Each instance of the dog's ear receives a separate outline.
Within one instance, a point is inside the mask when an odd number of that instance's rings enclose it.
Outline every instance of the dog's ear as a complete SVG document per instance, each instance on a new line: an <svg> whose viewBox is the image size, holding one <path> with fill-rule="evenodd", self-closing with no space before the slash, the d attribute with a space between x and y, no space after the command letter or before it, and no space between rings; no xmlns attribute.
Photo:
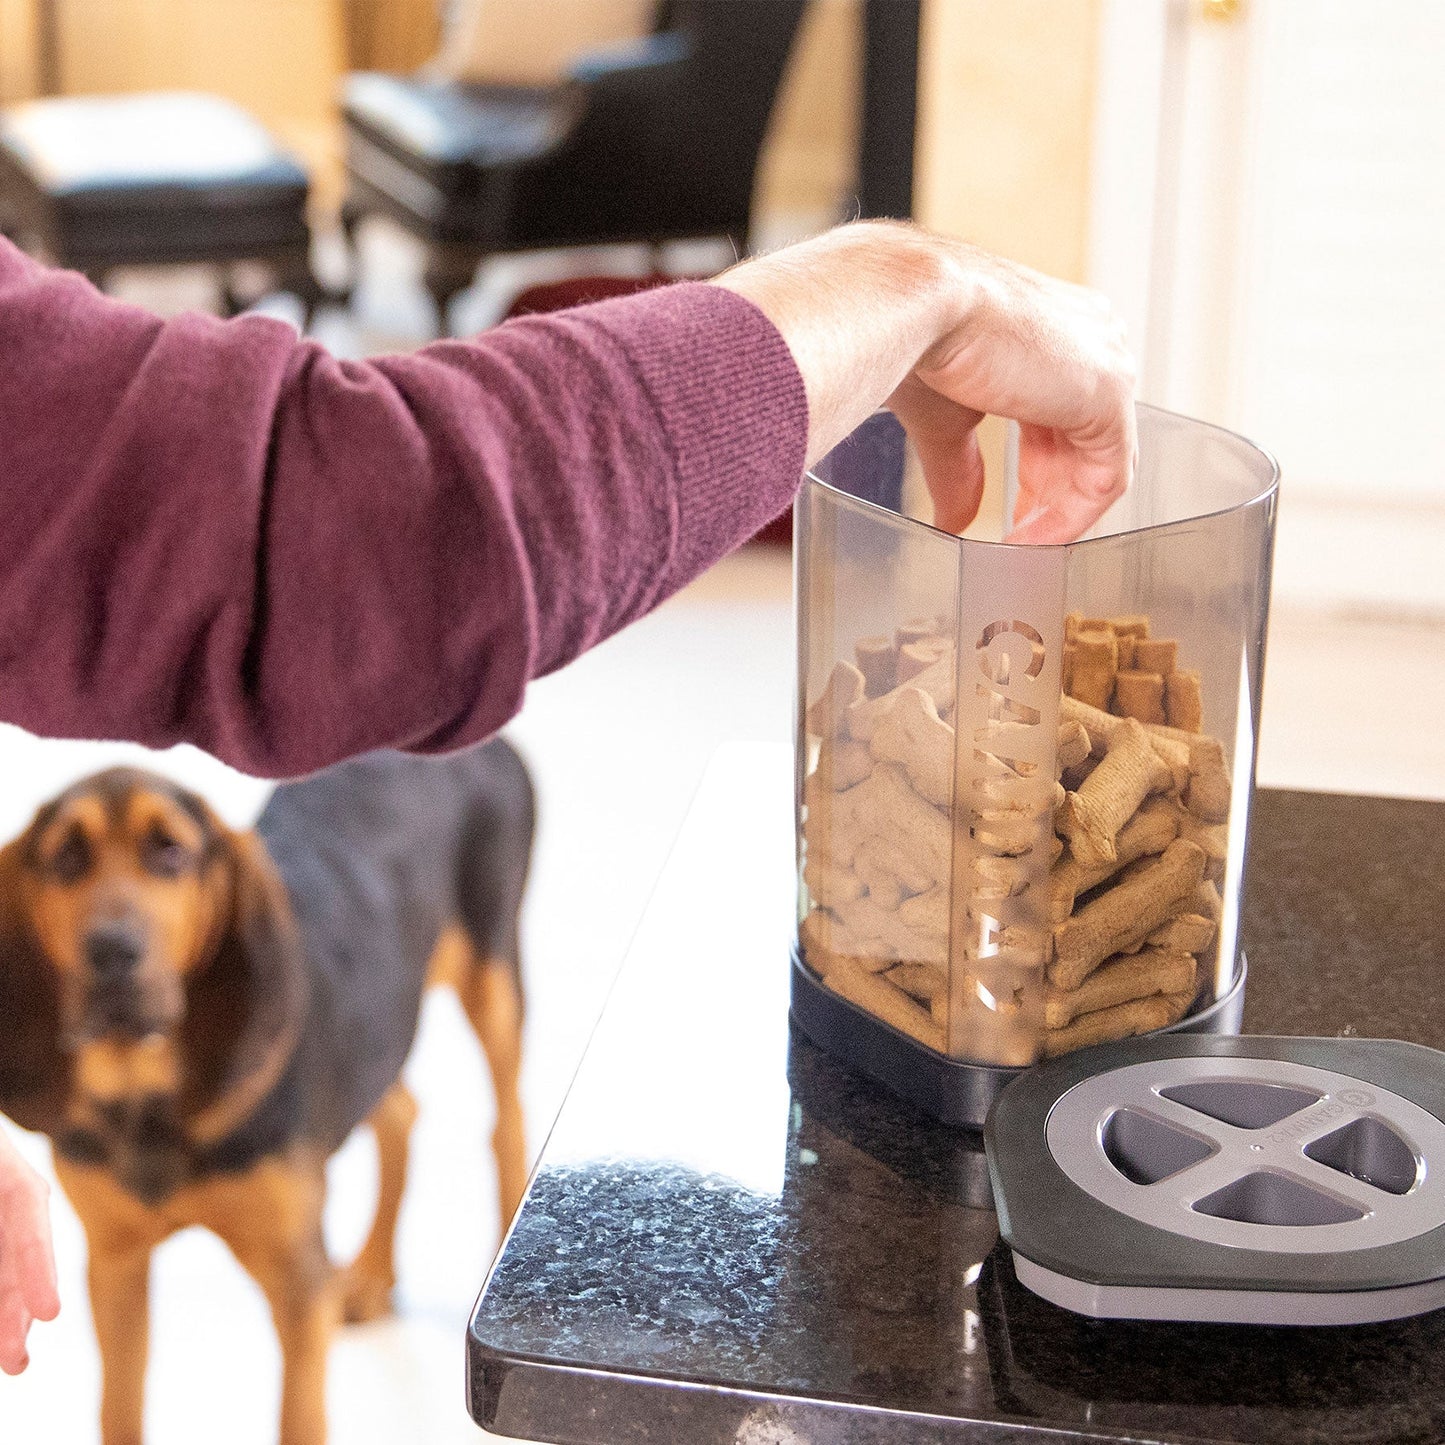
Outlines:
<svg viewBox="0 0 1445 1445"><path fill-rule="evenodd" d="M289 899L262 843L255 835L230 832L216 823L221 853L216 870L218 886L225 888L220 936L211 959L190 980L182 1035L189 1100L187 1132L197 1144L211 1144L222 1140L249 1117L284 1074L297 1046L308 1003L307 975Z"/></svg>
<svg viewBox="0 0 1445 1445"><path fill-rule="evenodd" d="M41 949L29 917L24 877L32 836L44 820L39 817L21 837L0 849L0 1110L23 1127L53 1133L59 1127L69 1084L70 1061L60 1048L61 1018L59 975Z"/></svg>

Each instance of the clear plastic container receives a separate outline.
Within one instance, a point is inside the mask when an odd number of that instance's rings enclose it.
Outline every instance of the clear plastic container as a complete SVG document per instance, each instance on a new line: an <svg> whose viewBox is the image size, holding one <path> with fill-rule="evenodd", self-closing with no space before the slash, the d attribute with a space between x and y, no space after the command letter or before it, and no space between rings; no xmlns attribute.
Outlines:
<svg viewBox="0 0 1445 1445"><path fill-rule="evenodd" d="M930 526L925 492L898 422L879 413L834 451L807 481L797 506L799 969L847 1026L833 1051L874 1050L859 1021L942 1061L1011 1068L1085 1045L1188 1023L1239 987L1238 919L1255 754L1277 488L1274 460L1241 437L1166 412L1140 408L1140 464L1135 484L1083 540L1066 546L1013 546L997 538L958 537Z"/></svg>

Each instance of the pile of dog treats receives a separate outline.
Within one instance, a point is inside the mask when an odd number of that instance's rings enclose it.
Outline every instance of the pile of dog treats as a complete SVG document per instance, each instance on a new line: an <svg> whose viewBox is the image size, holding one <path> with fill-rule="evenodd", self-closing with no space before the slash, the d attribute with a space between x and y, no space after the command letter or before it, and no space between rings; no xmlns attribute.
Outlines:
<svg viewBox="0 0 1445 1445"><path fill-rule="evenodd" d="M1147 617L1091 618L1068 617L1054 774L1033 779L977 735L967 762L986 798L991 787L1008 799L1006 824L1037 822L1050 847L1047 922L1032 932L1015 928L988 960L972 945L973 920L1016 883L1029 829L989 826L989 814L970 814L970 867L954 876L955 662L953 643L931 618L856 643L853 662L840 661L807 712L807 730L817 749L803 788L804 877L809 906L799 931L804 960L835 992L938 1052L1013 1064L1163 1027L1183 1017L1212 973L1231 790L1223 745L1200 731L1203 709L1199 675L1179 667L1175 640L1151 637Z"/></svg>

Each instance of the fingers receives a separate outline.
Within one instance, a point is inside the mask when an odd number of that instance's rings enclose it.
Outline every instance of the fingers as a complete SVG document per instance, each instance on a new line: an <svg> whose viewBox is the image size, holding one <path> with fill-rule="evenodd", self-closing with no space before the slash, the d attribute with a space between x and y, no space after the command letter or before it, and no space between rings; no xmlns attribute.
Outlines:
<svg viewBox="0 0 1445 1445"><path fill-rule="evenodd" d="M23 1373L29 1362L26 1340L31 1320L17 1287L0 1284L0 1372L12 1376Z"/></svg>
<svg viewBox="0 0 1445 1445"><path fill-rule="evenodd" d="M43 1215L34 1237L27 1241L20 1251L17 1263L20 1288L26 1305L35 1320L50 1322L58 1316L60 1305L53 1249L48 1218Z"/></svg>
<svg viewBox="0 0 1445 1445"><path fill-rule="evenodd" d="M957 403L910 376L889 400L889 407L904 426L916 450L934 507L934 525L944 531L960 533L975 519L983 494L985 473L976 430L982 414Z"/></svg>
<svg viewBox="0 0 1445 1445"><path fill-rule="evenodd" d="M967 409L1001 415L1020 423L1020 503L1009 542L1068 542L1086 532L1130 484L1135 449L1134 370L1122 324L1102 294L1036 274L1010 263L996 262L967 318L925 355L915 372L928 386Z"/></svg>
<svg viewBox="0 0 1445 1445"><path fill-rule="evenodd" d="M1048 428L1020 427L1019 490L1015 513L1015 527L1004 540L1013 543L1052 544L1071 542L1086 533L1124 492L1132 479L1137 449L1135 417L1131 403L1122 411L1118 430L1080 442Z"/></svg>
<svg viewBox="0 0 1445 1445"><path fill-rule="evenodd" d="M28 1364L26 1341L30 1327L35 1320L52 1320L59 1312L59 1302L48 1206L49 1185L10 1149L4 1149L0 1166L0 1254L0 1371L10 1375L20 1374Z"/></svg>

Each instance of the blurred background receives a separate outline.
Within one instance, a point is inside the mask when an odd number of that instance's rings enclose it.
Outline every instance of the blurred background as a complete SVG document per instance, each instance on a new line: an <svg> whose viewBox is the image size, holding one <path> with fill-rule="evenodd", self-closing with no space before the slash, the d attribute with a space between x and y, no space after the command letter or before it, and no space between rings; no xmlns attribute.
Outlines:
<svg viewBox="0 0 1445 1445"><path fill-rule="evenodd" d="M1445 102L1445 11L1410 0L1011 0L222 0L0 0L0 228L38 253L85 271L111 292L162 311L259 308L301 326L337 353L355 357L477 331L507 316L719 267L856 215L906 216L1108 293L1130 324L1144 399L1236 428L1279 455L1284 477L1258 773L1263 784L1445 797ZM533 1149L539 1147L709 753L726 738L790 740L793 679L789 564L783 525L623 635L534 689L512 732L537 774L542 822L527 919L528 1057L524 1089ZM490 1096L470 1036L448 1002L434 1002L409 1069L423 1108L402 1235L398 1318L344 1334L334 1352L330 1407L337 1441L436 1442L474 1438L459 1392L462 1328L498 1238L489 1156ZM261 1298L213 1239L180 1237L157 1257L149 1419L151 1441L258 1441L274 1435L277 1358ZM66 1205L56 1201L66 1314L36 1337L31 1374L0 1386L0 1426L7 1439L95 1440L97 1369L83 1289L84 1243ZM71 778L140 750L42 741L0 729L0 836ZM198 787L238 826L252 820L270 789L186 748L148 761ZM336 1161L330 1225L341 1252L361 1238L374 1185L369 1140L354 1141Z"/></svg>

